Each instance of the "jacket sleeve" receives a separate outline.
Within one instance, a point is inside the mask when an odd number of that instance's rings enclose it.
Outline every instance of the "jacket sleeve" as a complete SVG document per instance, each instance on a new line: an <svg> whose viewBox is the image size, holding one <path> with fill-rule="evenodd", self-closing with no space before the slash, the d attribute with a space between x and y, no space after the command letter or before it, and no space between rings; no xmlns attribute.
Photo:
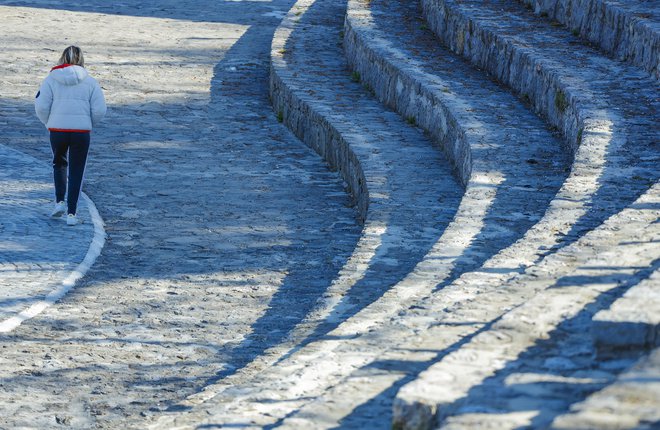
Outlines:
<svg viewBox="0 0 660 430"><path fill-rule="evenodd" d="M97 125L105 115L107 111L107 108L103 92L99 84L95 82L92 92L90 101L91 111L91 117L93 126Z"/></svg>
<svg viewBox="0 0 660 430"><path fill-rule="evenodd" d="M49 118L52 104L53 100L53 94L52 89L49 83L45 79L36 95L35 102L35 110L38 117L41 122L45 125L48 123Z"/></svg>

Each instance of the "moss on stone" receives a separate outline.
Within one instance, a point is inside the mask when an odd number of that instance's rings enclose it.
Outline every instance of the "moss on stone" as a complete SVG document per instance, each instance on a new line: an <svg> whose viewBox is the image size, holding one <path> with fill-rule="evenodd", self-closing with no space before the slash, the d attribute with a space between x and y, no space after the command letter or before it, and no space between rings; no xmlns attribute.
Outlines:
<svg viewBox="0 0 660 430"><path fill-rule="evenodd" d="M565 112L569 105L567 97L565 93L561 90L557 90L555 94L555 106L559 112L563 114Z"/></svg>

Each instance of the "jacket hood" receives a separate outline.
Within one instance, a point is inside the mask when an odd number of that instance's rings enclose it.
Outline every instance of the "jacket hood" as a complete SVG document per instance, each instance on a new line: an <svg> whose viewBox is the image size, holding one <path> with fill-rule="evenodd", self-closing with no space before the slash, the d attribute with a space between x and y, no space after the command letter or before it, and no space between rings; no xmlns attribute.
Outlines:
<svg viewBox="0 0 660 430"><path fill-rule="evenodd" d="M76 85L82 82L88 75L87 71L82 66L66 64L54 67L51 71L51 74L55 80L64 85Z"/></svg>

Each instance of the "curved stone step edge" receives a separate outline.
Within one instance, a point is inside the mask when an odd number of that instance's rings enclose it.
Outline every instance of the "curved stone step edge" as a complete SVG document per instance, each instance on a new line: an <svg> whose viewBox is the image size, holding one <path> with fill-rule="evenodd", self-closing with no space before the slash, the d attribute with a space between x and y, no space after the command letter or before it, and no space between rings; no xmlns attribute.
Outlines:
<svg viewBox="0 0 660 430"><path fill-rule="evenodd" d="M357 156L343 136L321 115L313 109L292 90L283 77L288 73L283 59L285 38L278 29L273 40L273 45L270 78L270 95L272 103L279 120L283 122L294 134L318 153L332 168L337 169L345 182L357 206L358 213L361 223L365 222L369 205L369 192L366 175Z"/></svg>
<svg viewBox="0 0 660 430"><path fill-rule="evenodd" d="M633 287L607 309L600 311L594 316L591 330L594 342L601 352L609 352L609 350L660 347L660 271L656 271L649 279Z"/></svg>
<svg viewBox="0 0 660 430"><path fill-rule="evenodd" d="M337 306L341 306L336 297L344 295L350 284L364 275L368 266L364 264L375 256L380 246L380 238L388 229L387 220L400 203L389 198L391 181L383 181L388 169L380 151L376 151L359 133L334 124L327 107L315 103L312 97L308 99L304 88L300 88L296 80L297 71L288 68L286 57L288 41L303 15L315 0L299 0L292 7L274 34L271 49L270 95L272 104L279 118L303 141L319 153L330 165L339 170L357 201L359 213L364 226L360 239L352 255L324 297L323 302L309 317L317 321L336 316L328 314ZM437 242L446 242L445 246L435 245L429 253L435 255L441 253L444 259L442 274L433 277L437 285L450 271L469 246L469 240L464 240L463 235L476 236L480 230L479 222L485 215L489 206L495 197L497 184L502 181L500 174L478 176L479 183L464 193L455 215ZM361 320L352 326L363 326L367 319L372 325L381 311L369 312L372 307L378 308L379 302L391 300L395 302L425 294L431 282L426 282L415 288L395 288L371 306L350 320ZM426 256L417 266L424 267L431 264ZM390 313L396 313L396 308L388 307ZM467 208L465 200L472 202ZM460 216L467 211L470 216ZM463 259L471 259L469 253Z"/></svg>
<svg viewBox="0 0 660 430"><path fill-rule="evenodd" d="M445 288L431 300L423 300L416 303L429 312L421 314L417 311L412 315L402 314L362 338L351 339L352 346L326 352L324 356L333 357L343 365L351 361L352 370L330 386L325 392L289 415L282 424L284 428L293 427L337 428L355 408L366 403L400 383L407 375L435 357L434 351L444 351L464 339L487 328L488 321L495 321L508 312L502 321L518 321L516 307L527 313L526 321L531 321L556 291L550 288L557 278L551 275L561 272L562 276L571 276L579 262L600 257L601 245L629 240L628 230L621 234L614 233L627 222L625 213L613 217L605 224L568 249L547 257L535 271L515 277L500 274L468 272L456 282ZM374 372L374 362L398 362L394 369L384 369ZM365 361L365 355L362 351L369 342L369 335L375 360ZM299 384L307 378L319 378L322 374L317 368L304 373ZM588 300L581 293L581 287L573 290L580 304ZM422 414L426 422L430 422L431 414ZM330 371L339 374L340 363ZM643 244L650 250L653 246L653 242ZM549 317L561 316L561 309ZM580 261L572 257L580 252ZM524 333L534 332L525 326ZM465 321L481 321L465 325ZM615 253L609 255L616 258L621 254ZM646 215L646 222L654 217ZM501 263L490 267L504 267ZM359 341L365 345L358 349ZM656 201L660 198L656 190ZM541 298L534 298L538 292ZM632 226L631 232L638 231ZM412 424L408 428L418 428Z"/></svg>
<svg viewBox="0 0 660 430"><path fill-rule="evenodd" d="M574 34L578 34L620 60L628 60L647 71L657 79L660 79L660 32L654 30L648 21L634 16L629 12L608 1L598 0L575 1L571 0L518 0L534 10L536 14L546 16L559 22L569 28Z"/></svg>
<svg viewBox="0 0 660 430"><path fill-rule="evenodd" d="M349 0L344 33L344 47L350 62L355 67L358 63L361 76L385 104L398 108L400 115L416 115L420 126L438 139L446 140L448 135L458 136L462 141L458 147L470 154L469 145L465 132L456 121L457 116L469 123L474 123L469 114L452 115L452 111L463 110L460 103L444 100L425 80L425 74L416 70L404 60L397 57L379 44L381 35L369 29L369 24L360 25L360 20L368 16L370 6L363 0ZM539 254L550 255L557 250L563 236L568 232L573 224L587 213L588 208L585 204L599 188L598 182L603 172L603 150L590 141L580 147L574 157L571 172L539 221L514 243L483 263L483 268L516 267L518 271L526 270L538 262ZM486 195L486 191L471 183L483 183L484 175L472 178L467 175L468 187L460 208L478 207L476 202L493 198ZM407 95L401 99L410 100L406 106L394 106L397 91ZM474 213L459 209L453 224L459 225L461 216L474 217ZM430 117L439 123L456 128L456 133L440 134L444 132ZM479 163L478 170L498 168L488 164L488 159ZM462 231L468 238L474 235L473 229L467 228ZM471 165L462 170L467 173L472 170ZM451 243L451 237L447 235L447 241ZM378 86L377 82L386 82Z"/></svg>
<svg viewBox="0 0 660 430"><path fill-rule="evenodd" d="M454 52L464 57L477 66L487 71L509 87L522 98L529 101L537 112L545 118L549 124L561 131L571 152L575 153L580 145L589 140L599 146L606 149L615 136L609 124L618 121L618 116L610 110L606 115L598 109L589 108L591 100L585 100L575 95L573 89L563 81L561 75L547 66L544 60L532 54L529 50L515 46L505 37L486 29L454 5L452 0L421 0L424 17L432 31ZM498 61L488 61L495 54Z"/></svg>
<svg viewBox="0 0 660 430"><path fill-rule="evenodd" d="M559 267L569 276L580 266L590 266L590 276L600 272L607 279L615 268L622 264L620 257L635 246L637 256L645 261L629 261L629 270L639 271L640 263L647 267L653 263L655 245L653 240L660 232L660 227L657 223L658 211L655 207L660 200L660 184L656 184L625 210L611 217L599 228L589 232L577 242L542 261L535 272L541 274L544 266L551 266L545 279L536 275L525 279L525 275L512 281L520 285L530 282L542 288L532 299L509 311L488 330L471 339L469 343L451 353L419 375L417 379L407 384L398 391L393 408L393 429L432 429L455 411L458 401L466 395L470 388L478 385L516 358L540 338L545 338L559 323L575 314L601 294L618 286L616 279L599 283L563 285L559 288L552 288L558 278L551 276ZM599 241L614 242L603 250ZM471 363L469 357L478 357L481 363ZM618 249L624 244L627 250Z"/></svg>
<svg viewBox="0 0 660 430"><path fill-rule="evenodd" d="M364 3L354 0L348 1L347 12L344 27L344 46L345 56L350 67L359 75L362 82L374 91L375 95L382 103L396 111L404 118L414 118L416 124L429 133L441 147L453 165L463 186L467 188L472 172L472 160L470 147L464 127L460 125L453 111L428 88L422 80L403 72L369 44L363 35L355 27L355 21L367 11ZM397 97L402 93L411 95L407 97ZM390 85L381 85L382 80Z"/></svg>
<svg viewBox="0 0 660 430"><path fill-rule="evenodd" d="M660 348L656 348L647 355L641 358L632 366L617 377L616 381L605 388L591 395L583 401L572 406L570 412L556 417L548 428L554 430L624 429L651 430L656 427L660 419Z"/></svg>
<svg viewBox="0 0 660 430"><path fill-rule="evenodd" d="M370 16L370 5L364 0L349 0L344 27L344 48L349 65L359 73L363 83L371 88L381 102L398 112L403 117L414 117L418 125L432 136L443 148L454 165L462 182L467 186L461 207L479 207L475 202L492 200L492 196L481 185L499 169L498 159L473 159L470 145L479 143L474 138L472 142L466 129L472 127L481 128L481 123L466 110L470 106L465 106L456 95L450 94L446 98L428 82L429 78L425 72L417 70L406 58L401 58L380 44L382 36L369 28L369 24L360 25L360 21ZM599 161L595 155L602 151L580 151L573 158L574 167L548 208L541 221L513 246L518 256L525 255L530 264L534 260L529 253L536 254L541 246L552 247L573 221L585 214L582 203L598 190L597 182L601 172ZM533 250L521 248L524 241L535 244ZM455 216L457 221L464 212L459 210ZM545 237L548 231L556 232L552 237ZM499 184L497 180L490 179L487 183ZM477 234L466 228L465 233ZM468 217L475 215L465 211Z"/></svg>
<svg viewBox="0 0 660 430"><path fill-rule="evenodd" d="M438 141L456 140L461 142L453 145L445 152L456 155L465 154L470 155L470 143L462 126L465 121L468 125L476 123L470 116L459 112L462 108L460 103L452 99L447 100L427 82L428 78L424 72L416 70L406 59L401 59L380 43L381 36L370 27L369 14L370 6L362 0L350 0L345 21L344 48L349 61L382 102L398 111L403 116L413 115L419 124L423 128ZM512 247L518 256L525 255L530 265L534 260L533 256L541 249L554 249L574 223L587 213L588 208L586 204L600 188L600 181L610 173L605 168L608 143L611 148L621 142L603 142L612 135L601 122L590 118L583 122L593 132L582 137L582 143L573 155L573 161L570 173L541 220L535 225ZM491 169L487 161L459 157L455 162L468 187L465 198L472 196L470 181L481 182L486 175L479 172L479 177L470 179L470 172ZM405 105L398 105L395 101L399 92L409 97L400 97ZM367 23L361 26L360 19L366 19ZM470 164L461 164L469 160ZM525 243L533 245L525 247Z"/></svg>
<svg viewBox="0 0 660 430"><path fill-rule="evenodd" d="M43 290L22 302L21 309L6 319L0 319L0 334L10 333L27 321L37 316L64 298L81 280L93 266L105 247L107 234L105 228L105 223L93 201L84 191L80 193L80 212L86 210L91 222L91 227L84 224L73 228L82 229L76 240L72 245L76 246L80 245L87 246L87 250L82 260L65 262L66 270L57 270L55 275L47 276L46 265L41 270L41 276L44 280L42 284ZM0 144L0 153L5 152L28 160L36 166L47 166L47 164L23 152ZM78 240L88 233L83 234L82 230L91 230L91 238L82 242ZM46 246L41 251L48 253L53 251ZM37 256L33 249L32 258ZM36 204L32 200L30 204Z"/></svg>

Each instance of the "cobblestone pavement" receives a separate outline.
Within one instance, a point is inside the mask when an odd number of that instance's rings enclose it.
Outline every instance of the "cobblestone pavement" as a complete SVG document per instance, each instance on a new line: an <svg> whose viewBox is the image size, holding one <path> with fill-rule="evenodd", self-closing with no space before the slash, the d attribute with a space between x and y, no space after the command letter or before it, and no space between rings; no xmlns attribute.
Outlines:
<svg viewBox="0 0 660 430"><path fill-rule="evenodd" d="M210 378L240 367L283 339L317 302L356 244L360 229L344 186L315 153L297 140L277 121L267 97L268 57L273 30L290 6L289 1L256 2L145 1L134 3L32 1L2 3L2 44L11 48L0 69L0 120L4 126L0 144L19 149L47 163L49 153L45 133L33 115L32 99L39 83L67 43L77 43L85 50L89 71L103 83L110 109L104 125L94 132L85 188L105 220L108 237L104 251L88 275L61 302L2 338L0 365L0 428L51 428L61 424L77 428L119 428L136 425L148 414L197 391ZM74 232L87 236L87 223Z"/></svg>
<svg viewBox="0 0 660 430"><path fill-rule="evenodd" d="M452 258L443 252L457 249L447 230L411 274L386 292L383 296L342 323L323 338L297 347L271 367L251 374L234 375L184 403L167 417L160 417L151 428L174 427L188 428L193 423L209 428L232 426L256 428L389 428L391 424L391 402L398 389L435 361L467 344L481 333L488 339L497 340L499 333L489 333L492 326L508 311L520 307L531 314L522 319L533 323L533 315L540 315L538 305L558 291L551 286L558 278L573 279L572 272L584 269L576 263L595 256L593 247L606 249L638 230L636 225L611 237L607 233L609 226L571 247L559 257L554 256L539 270L533 268L520 277L521 269L573 242L576 238L552 249L538 248L552 239L552 235L573 225L576 213L571 203L589 199L572 194L571 185L577 185L575 178L553 203L554 209L536 226L533 234L453 282L442 282L442 274ZM375 119L369 108L347 81L348 71L341 67L341 55L330 35L340 33L341 3L303 1L295 5L273 44L273 55L280 54L283 60L274 61L276 72L300 101L297 107L295 97L289 97L295 111L311 112L289 121L294 129L307 120L312 131L315 123L329 122L333 128L357 130L356 122L361 130L376 130L372 123L392 125L389 121ZM521 339L504 337L503 343L511 339L511 348L529 349L531 356L522 360L532 371L541 373L534 360L535 353L547 360L547 372L560 372L564 354L583 355L572 370L597 377L589 372L593 349L586 347L577 352L573 344L590 340L585 328L593 308L559 328L561 338L567 326L578 333L578 339L572 339L567 348L548 342L538 349L529 344L538 338ZM578 309L594 296L576 294L576 289L567 288L548 316L549 322L542 327L551 331L555 322L569 316L561 307ZM332 101L342 104L349 98L372 121L363 121L360 113L333 112L328 106ZM402 309L411 295L432 291L439 283L443 288L406 310ZM545 420L569 406L569 402L551 402L541 418ZM577 385L565 384L570 401L577 401L588 392ZM604 372L610 380L634 360L620 360ZM543 385L532 398L539 405L552 396L542 397ZM545 288L551 289L530 305L523 305ZM479 218L465 197L460 204L472 209L471 220ZM452 376L459 382L464 368L453 368ZM516 426L521 423L505 416L506 424ZM640 242L647 245L652 242L652 232ZM361 134L367 142L377 132ZM382 143L379 154L386 154L388 146ZM603 297L595 307L604 306L608 299ZM500 242L489 236L490 247ZM482 363L470 355L465 361ZM443 379L434 386L443 391ZM642 255L652 256L643 245ZM508 361L494 359L495 366ZM461 218L459 209L452 224ZM516 207L514 202L508 202L510 210ZM631 262L641 254L632 254ZM657 211L646 216L657 217Z"/></svg>
<svg viewBox="0 0 660 430"><path fill-rule="evenodd" d="M86 197L81 198L79 218L84 223L73 229L65 225L64 218L53 218L49 217L53 202L52 172L48 163L0 145L0 260L0 332L7 332L67 291L79 276L75 272L88 255L95 237L95 226L90 213L95 213L95 208L90 208ZM102 225L98 225L101 231L93 247L94 257L98 255L103 242ZM101 219L94 219L98 224Z"/></svg>
<svg viewBox="0 0 660 430"><path fill-rule="evenodd" d="M92 222L61 231L46 215L50 190L47 136L32 112L33 93L64 46L75 42L85 49L89 70L104 86L110 108L105 124L95 131L85 187L106 223L105 249L85 278L53 306L0 338L0 428L382 428L444 425L450 428L593 428L603 410L618 417L613 427L658 422L657 349L649 355L637 350L605 356L594 341L592 317L602 314L600 337L623 316L615 304L644 295L657 284L660 187L657 183L654 119L657 100L647 94L639 122L633 112L636 90L650 82L644 76L608 99L630 127L631 144L609 147L599 144L612 130L590 129L567 141L582 141L568 170L557 137L529 112L530 98L522 101L451 54L433 50L430 31L414 7L396 6L402 22L390 21L391 0L363 1L360 10L352 0L354 31L372 41L391 38L394 55L411 59L408 71L437 84L445 72L461 75L433 88L461 120L493 140L478 140L469 154L454 154L459 180L451 175L451 166L421 130L423 109L403 118L375 101L381 85L347 69L341 46L353 36L341 31L346 1L329 0L162 0L119 3L100 1L0 1L0 37L8 48L0 70L0 156L6 171L0 173L0 195L10 195L0 206L0 264L1 282L20 283L24 290L4 288L3 312L9 316L21 297L35 297L84 256L84 245L68 254L71 241L92 242ZM348 158L356 171L337 174L279 123L283 122L331 161ZM51 278L42 276L35 263L15 268L27 246L38 247ZM497 136L520 131L497 126L507 116L499 110L513 111L522 131L515 142ZM400 100L423 98L398 80L394 86ZM654 343L657 319L644 313L646 326ZM468 118L492 116L481 131ZM276 77L271 82L275 114L268 96L269 64ZM39 240L15 240L25 229ZM348 187L364 192L353 200ZM525 132L536 145L525 145ZM603 68L602 85L610 81Z"/></svg>

